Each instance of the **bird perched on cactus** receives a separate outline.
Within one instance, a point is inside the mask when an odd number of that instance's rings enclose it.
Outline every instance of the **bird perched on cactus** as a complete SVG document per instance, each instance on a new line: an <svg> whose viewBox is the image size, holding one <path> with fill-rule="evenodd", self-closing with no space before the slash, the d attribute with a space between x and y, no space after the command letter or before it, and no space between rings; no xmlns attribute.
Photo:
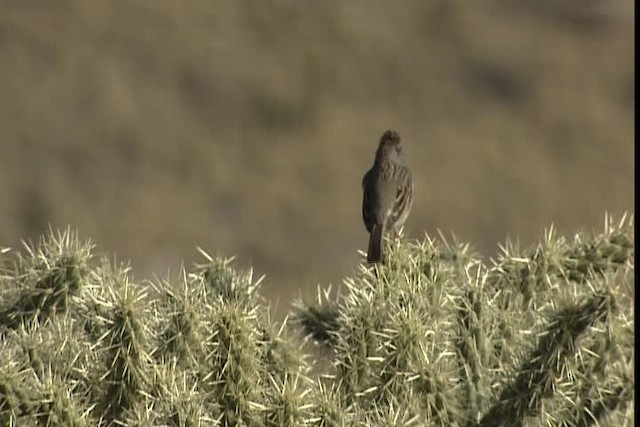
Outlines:
<svg viewBox="0 0 640 427"><path fill-rule="evenodd" d="M367 258L368 263L378 263L383 261L383 241L385 233L389 231L397 232L402 226L408 217L412 206L414 188L413 181L410 171L406 165L400 135L394 130L387 130L382 134L375 156L374 164L364 177L362 182L363 190L363 199L362 212L365 226L370 235Z"/></svg>

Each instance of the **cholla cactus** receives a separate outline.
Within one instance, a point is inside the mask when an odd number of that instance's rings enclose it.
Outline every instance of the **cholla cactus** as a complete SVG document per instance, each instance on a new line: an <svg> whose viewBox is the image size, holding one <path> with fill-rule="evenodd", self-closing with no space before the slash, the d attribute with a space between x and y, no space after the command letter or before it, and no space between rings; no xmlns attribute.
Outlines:
<svg viewBox="0 0 640 427"><path fill-rule="evenodd" d="M75 233L68 230L63 233L50 232L49 236L40 239L36 245L24 243L26 254L18 254L5 279L8 285L1 290L3 304L0 308L0 329L17 329L21 324L35 321L40 322L66 310L70 299L80 292L87 270L87 266L91 258L91 250L94 246L89 242L80 242Z"/></svg>
<svg viewBox="0 0 640 427"><path fill-rule="evenodd" d="M361 269L355 277L345 281L345 288L334 304L321 297L321 304L305 308L303 304L297 303L297 318L310 335L334 348L331 375L353 412L361 412L371 423L385 425L400 419L402 424L437 425L493 426L512 425L630 425L630 404L633 395L632 364L633 345L632 308L633 220L625 217L616 223L607 217L604 233L592 237L580 233L570 243L550 229L536 248L522 251L508 241L499 257L487 265L465 246L430 240L415 244L390 243L388 265Z"/></svg>
<svg viewBox="0 0 640 427"><path fill-rule="evenodd" d="M549 229L536 247L524 250L507 241L498 257L486 263L465 245L427 238L420 242L388 241L388 264L371 268L361 266L335 297L321 288L317 306L295 303L292 322L272 320L267 302L259 294L261 278L255 280L251 271L237 271L228 259L214 259L202 251L206 261L189 271L183 269L177 279L137 283L128 267L92 255L93 246L70 232L52 233L21 253L0 249L0 425L277 426L281 425L344 426L410 425L421 426L539 426L632 425L633 409L633 220L627 217L616 223L608 217L602 234L580 234L568 241Z"/></svg>

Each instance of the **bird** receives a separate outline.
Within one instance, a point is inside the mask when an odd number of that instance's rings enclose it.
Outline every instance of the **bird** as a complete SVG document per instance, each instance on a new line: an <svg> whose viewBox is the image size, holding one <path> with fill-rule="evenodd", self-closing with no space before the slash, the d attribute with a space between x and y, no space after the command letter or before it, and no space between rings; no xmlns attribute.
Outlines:
<svg viewBox="0 0 640 427"><path fill-rule="evenodd" d="M365 227L370 234L367 255L367 262L372 264L384 262L383 245L383 239L386 232L391 231L395 233L399 230L408 218L413 202L414 185L411 173L405 162L405 158L399 133L394 130L386 130L381 136L373 165L364 176L362 181L363 193L362 214Z"/></svg>

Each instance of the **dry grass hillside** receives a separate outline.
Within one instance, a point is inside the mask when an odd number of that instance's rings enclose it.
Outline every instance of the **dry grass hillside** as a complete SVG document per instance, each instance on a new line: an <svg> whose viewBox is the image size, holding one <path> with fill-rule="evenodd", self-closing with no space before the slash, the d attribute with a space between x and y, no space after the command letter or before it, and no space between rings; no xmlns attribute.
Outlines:
<svg viewBox="0 0 640 427"><path fill-rule="evenodd" d="M182 261L187 265L198 259L196 244L213 254L238 256L238 262L268 275L262 291L284 304L296 291L313 291L317 283L337 282L360 260L356 250L365 248L367 239L360 213L362 176L371 163L379 135L387 128L399 129L416 182L416 203L405 232L412 239L441 230L477 244L480 252L491 256L507 234L527 245L552 221L562 232L600 227L604 212L633 211L634 7L632 0L589 1L585 0L410 0L399 5L380 1L243 0L217 1L122 0L107 2L80 0L37 1L0 0L0 246L19 246L20 239L43 234L49 224L59 229L69 225L100 243L100 248L131 260L137 274L175 272Z"/></svg>

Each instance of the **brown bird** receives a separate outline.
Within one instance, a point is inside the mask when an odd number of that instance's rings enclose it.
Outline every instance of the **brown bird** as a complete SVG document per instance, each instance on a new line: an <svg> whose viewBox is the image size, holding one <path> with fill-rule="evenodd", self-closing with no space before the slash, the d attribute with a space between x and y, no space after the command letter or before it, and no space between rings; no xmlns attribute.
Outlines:
<svg viewBox="0 0 640 427"><path fill-rule="evenodd" d="M375 156L374 164L364 177L362 182L363 190L363 201L362 210L363 218L366 228L370 235L367 258L368 263L377 263L383 261L383 239L385 232L390 231L397 232L406 220L412 207L414 186L411 174L405 163L403 150L400 144L400 135L394 130L387 130L382 135Z"/></svg>

